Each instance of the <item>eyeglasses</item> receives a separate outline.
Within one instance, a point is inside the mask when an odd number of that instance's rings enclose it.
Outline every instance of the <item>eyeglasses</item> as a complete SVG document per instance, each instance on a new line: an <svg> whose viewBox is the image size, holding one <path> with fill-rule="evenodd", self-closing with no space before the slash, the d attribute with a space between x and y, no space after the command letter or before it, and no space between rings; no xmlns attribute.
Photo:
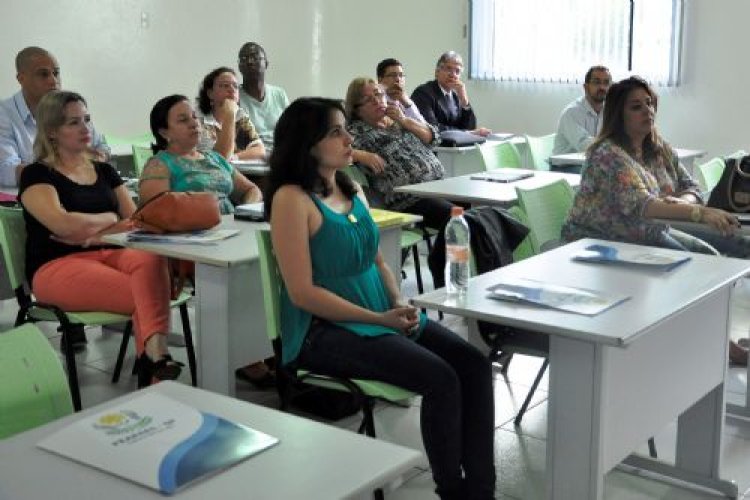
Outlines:
<svg viewBox="0 0 750 500"><path fill-rule="evenodd" d="M401 72L389 72L384 75L385 78L405 78L405 73Z"/></svg>
<svg viewBox="0 0 750 500"><path fill-rule="evenodd" d="M363 106L369 104L377 104L383 100L385 96L385 94L382 90L374 90L371 96L365 96L360 102L357 106Z"/></svg>
<svg viewBox="0 0 750 500"><path fill-rule="evenodd" d="M217 83L217 88L224 90L230 90L228 89L238 90L239 86L236 82L221 82Z"/></svg>

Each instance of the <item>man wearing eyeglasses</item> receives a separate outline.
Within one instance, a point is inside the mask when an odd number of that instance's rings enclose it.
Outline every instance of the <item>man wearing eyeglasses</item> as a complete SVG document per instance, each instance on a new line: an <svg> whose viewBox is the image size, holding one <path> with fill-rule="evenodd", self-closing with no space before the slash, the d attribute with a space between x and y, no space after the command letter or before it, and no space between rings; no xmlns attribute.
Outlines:
<svg viewBox="0 0 750 500"><path fill-rule="evenodd" d="M402 64L397 60L393 58L387 58L378 63L376 70L378 82L385 90L388 101L400 107L405 116L413 119L419 122L425 123L424 118L417 107L405 92L405 76Z"/></svg>
<svg viewBox="0 0 750 500"><path fill-rule="evenodd" d="M490 135L491 130L481 127L477 128L474 111L470 103L464 82L460 78L463 68L463 62L461 56L452 50L441 55L437 62L435 72L435 80L424 83L415 89L411 97L426 121L435 126L441 131L454 129L467 130L482 136Z"/></svg>
<svg viewBox="0 0 750 500"><path fill-rule="evenodd" d="M45 49L33 46L22 49L17 55L15 61L17 77L21 90L9 98L0 102L0 185L8 187L17 186L17 181L23 167L33 161L33 145L37 130L35 114L38 103L49 91L61 89L60 68L56 58ZM110 151L103 136L99 134L92 128L91 154L98 160L103 161L108 159Z"/></svg>
<svg viewBox="0 0 750 500"><path fill-rule="evenodd" d="M242 84L239 91L240 107L246 110L267 151L273 147L273 134L276 123L284 109L290 104L286 93L282 88L265 83L265 75L269 64L265 49L255 42L248 42L240 48L238 60L238 68L243 77Z"/></svg>
<svg viewBox="0 0 750 500"><path fill-rule="evenodd" d="M583 152L592 142L601 129L602 121L602 111L605 99L612 80L608 68L601 66L593 66L587 71L583 85L584 95L567 105L560 117L554 145L553 154L563 154L579 152Z"/></svg>

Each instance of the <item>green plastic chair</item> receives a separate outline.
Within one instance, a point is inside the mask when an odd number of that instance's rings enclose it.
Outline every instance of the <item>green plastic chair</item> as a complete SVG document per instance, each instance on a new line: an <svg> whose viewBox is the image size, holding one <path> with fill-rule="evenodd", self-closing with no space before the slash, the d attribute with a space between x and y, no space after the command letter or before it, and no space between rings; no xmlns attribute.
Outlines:
<svg viewBox="0 0 750 500"><path fill-rule="evenodd" d="M530 242L535 253L540 253L558 245L560 240L562 227L573 204L574 192L570 185L563 179L554 182L538 188L528 189L516 188L518 204L525 214L528 222Z"/></svg>
<svg viewBox="0 0 750 500"><path fill-rule="evenodd" d="M551 134L539 137L524 136L528 145L529 152L534 169L547 171L551 169L548 160L552 153L556 134Z"/></svg>
<svg viewBox="0 0 750 500"><path fill-rule="evenodd" d="M19 306L19 310L16 320L16 327L26 322L47 321L57 321L60 325L63 336L68 381L75 411L82 410L74 350L71 341L71 332L76 328L87 326L105 326L125 323L123 339L117 361L113 382L117 382L125 353L128 340L132 332L132 322L130 316L106 312L74 312L64 311L55 305L35 302L27 290L25 272L25 251L26 229L22 210L17 208L0 207L0 245L10 284L16 296ZM196 385L196 371L191 332L187 312L187 302L192 296L186 293L171 303L180 308L192 380L192 384Z"/></svg>
<svg viewBox="0 0 750 500"><path fill-rule="evenodd" d="M304 370L291 371L279 365L277 369L277 388L279 392L281 410L286 410L291 395L290 390L294 387L301 387L308 385L323 387L339 391L352 393L360 405L363 415L363 419L357 432L376 438L373 415L373 406L377 399L398 403L416 395L402 388L373 380L337 378L317 374ZM269 231L259 231L257 235L267 330L277 361L282 359L282 345L280 311L280 294L282 282L273 250Z"/></svg>
<svg viewBox="0 0 750 500"><path fill-rule="evenodd" d="M150 146L145 146L133 144L132 146L133 156L133 163L135 175L140 178L141 174L146 163L153 155L153 153Z"/></svg>
<svg viewBox="0 0 750 500"><path fill-rule="evenodd" d="M70 390L60 360L42 332L34 324L26 324L0 334L0 439L38 426L72 413L73 409Z"/></svg>
<svg viewBox="0 0 750 500"><path fill-rule="evenodd" d="M696 165L696 176L699 183L705 192L710 192L718 183L723 173L725 167L725 163L723 159L718 157L714 157L706 162L701 164Z"/></svg>
<svg viewBox="0 0 750 500"><path fill-rule="evenodd" d="M525 239L513 250L513 258L514 262L518 262L534 255L535 255L530 236L527 235ZM523 210L517 205L513 205L507 209L509 213L521 222L528 227L528 218Z"/></svg>
<svg viewBox="0 0 750 500"><path fill-rule="evenodd" d="M515 145L508 141L498 142L492 141L478 146L484 166L487 171L498 168L521 168L522 164L521 157Z"/></svg>

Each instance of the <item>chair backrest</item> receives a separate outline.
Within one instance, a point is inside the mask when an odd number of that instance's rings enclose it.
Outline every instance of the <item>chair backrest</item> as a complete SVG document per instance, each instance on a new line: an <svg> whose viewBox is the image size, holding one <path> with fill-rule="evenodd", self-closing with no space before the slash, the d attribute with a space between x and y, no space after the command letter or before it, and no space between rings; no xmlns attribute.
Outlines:
<svg viewBox="0 0 750 500"><path fill-rule="evenodd" d="M280 332L281 324L280 319L281 309L280 302L281 280L276 259L273 250L270 231L264 230L256 232L256 236L258 244L261 279L263 294L264 307L266 318L266 326L267 334L272 343L276 343L280 342Z"/></svg>
<svg viewBox="0 0 750 500"><path fill-rule="evenodd" d="M364 188L369 187L369 183L365 174L355 165L349 165L342 170L349 175L350 178L361 185Z"/></svg>
<svg viewBox="0 0 750 500"><path fill-rule="evenodd" d="M132 146L133 156L133 162L135 174L138 177L140 177L143 171L143 169L146 163L151 157L153 155L152 151L150 147L133 144Z"/></svg>
<svg viewBox="0 0 750 500"><path fill-rule="evenodd" d="M539 253L557 245L560 239L562 227L572 206L574 197L573 188L563 179L554 182L541 187L530 189L516 188L519 206L526 215L530 231L529 236L534 252Z"/></svg>
<svg viewBox="0 0 750 500"><path fill-rule="evenodd" d="M67 379L60 360L44 334L33 323L28 323L0 334L0 439L43 424L74 412Z"/></svg>
<svg viewBox="0 0 750 500"><path fill-rule="evenodd" d="M528 146L531 159L534 169L539 170L550 170L548 159L551 155L554 147L554 144L556 133L551 134L539 137L525 136Z"/></svg>
<svg viewBox="0 0 750 500"><path fill-rule="evenodd" d="M16 208L4 207L0 206L0 246L2 250L3 259L8 276L10 285L13 290L18 290L25 282L25 252L26 230L22 209Z"/></svg>
<svg viewBox="0 0 750 500"><path fill-rule="evenodd" d="M517 262L529 257L535 255L534 249L531 240L531 236L527 235L525 239L513 250L513 261ZM514 205L508 208L508 212L522 223L528 227L529 223L528 218L523 210L518 205Z"/></svg>
<svg viewBox="0 0 750 500"><path fill-rule="evenodd" d="M715 157L704 163L696 165L696 177L703 190L709 192L717 185L723 173L725 166L723 158Z"/></svg>
<svg viewBox="0 0 750 500"><path fill-rule="evenodd" d="M521 157L515 145L507 141L499 142L491 141L480 146L479 148L485 170L489 170L499 168L521 168Z"/></svg>

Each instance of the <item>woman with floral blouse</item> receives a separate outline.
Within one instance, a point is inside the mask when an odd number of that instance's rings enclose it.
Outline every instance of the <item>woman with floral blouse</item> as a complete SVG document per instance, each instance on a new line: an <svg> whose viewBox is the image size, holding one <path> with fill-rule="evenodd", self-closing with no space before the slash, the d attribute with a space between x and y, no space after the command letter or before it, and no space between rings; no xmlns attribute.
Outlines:
<svg viewBox="0 0 750 500"><path fill-rule="evenodd" d="M654 125L658 97L647 83L639 77L631 77L612 85L604 105L602 130L588 150L579 190L562 233L563 238L570 241L586 237L618 241L712 254L721 253L740 258L750 258L750 239L738 234L739 223L733 215L722 210L704 206L698 186L678 160L675 150L661 138ZM670 219L703 223L711 228L700 229L698 225L691 225L690 234L675 229L660 220ZM747 364L748 352L732 342L729 359L739 364Z"/></svg>

